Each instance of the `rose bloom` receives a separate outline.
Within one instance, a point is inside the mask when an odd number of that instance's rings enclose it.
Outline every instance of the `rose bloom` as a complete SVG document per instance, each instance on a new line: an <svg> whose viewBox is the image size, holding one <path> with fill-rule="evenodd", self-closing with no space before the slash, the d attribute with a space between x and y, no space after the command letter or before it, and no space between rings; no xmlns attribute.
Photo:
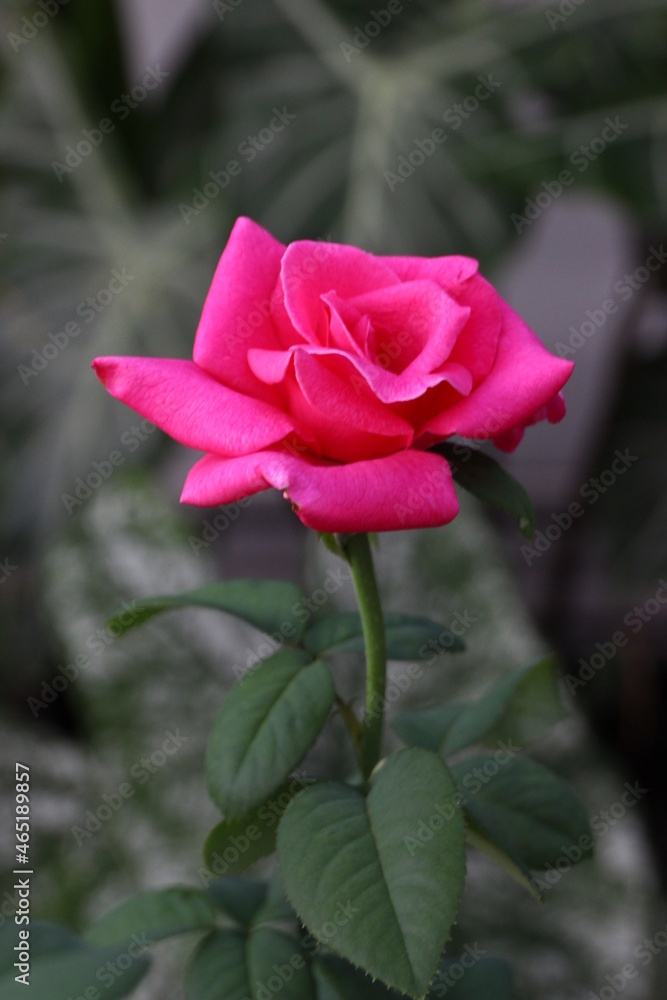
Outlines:
<svg viewBox="0 0 667 1000"><path fill-rule="evenodd" d="M527 326L478 272L478 262L468 257L379 257L349 246L300 240L286 247L250 219L239 218L218 265L196 335L192 360L130 357L98 357L92 365L109 392L188 447L206 452L187 475L181 501L202 506L227 504L271 487L281 490L305 525L325 532L358 532L436 526L452 521L459 507L447 459L428 449L453 435L479 440L492 439L502 450L514 450L528 425L545 418L552 422L562 419L566 408L560 392L574 365L549 353Z"/></svg>

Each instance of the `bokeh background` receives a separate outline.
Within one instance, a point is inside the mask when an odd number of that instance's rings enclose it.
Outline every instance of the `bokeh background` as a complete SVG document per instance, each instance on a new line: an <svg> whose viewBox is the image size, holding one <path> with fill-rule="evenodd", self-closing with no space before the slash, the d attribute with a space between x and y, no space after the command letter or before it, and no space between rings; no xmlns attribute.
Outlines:
<svg viewBox="0 0 667 1000"><path fill-rule="evenodd" d="M666 733L667 421L667 4L664 0L446 0L363 3L316 0L41 0L3 3L0 13L0 323L1 327L0 578L2 865L11 866L13 761L30 763L33 777L34 914L78 928L138 888L198 882L201 843L217 820L200 772L206 735L217 707L256 638L210 612L177 612L116 643L103 626L116 604L144 594L176 591L221 577L271 575L318 588L333 565L277 494L212 511L179 508L180 485L194 457L107 396L89 369L100 353L189 357L203 299L235 217L248 214L283 240L324 237L384 253L469 253L550 348L576 360L563 424L531 429L516 455L502 460L534 496L543 543L530 549L510 519L491 517L469 499L452 527L383 537L379 557L386 604L451 621L456 613L471 620L465 653L426 670L422 687L405 692L397 711L445 693L478 694L492 678L551 649L558 655L571 717L540 743L536 753L575 783L599 829L597 858L555 880L541 910L501 873L473 857L458 935L514 962L517 1000L609 997L625 963L638 970L621 985L626 1000L667 996L667 865ZM170 944L135 997L179 999L181 955ZM136 794L97 830L76 833L129 776ZM315 769L345 769L335 728L311 753ZM9 874L0 885L2 922L15 906ZM634 806L620 805L626 781L639 789ZM158 751L174 732L183 737L173 755ZM656 953L643 965L635 950L647 939ZM568 526L565 512L576 501L583 513ZM352 597L343 587L332 602L347 608ZM162 760L142 781L142 759ZM278 111L286 122L279 132L269 126ZM123 459L105 476L111 451ZM428 145L436 127L447 140Z"/></svg>

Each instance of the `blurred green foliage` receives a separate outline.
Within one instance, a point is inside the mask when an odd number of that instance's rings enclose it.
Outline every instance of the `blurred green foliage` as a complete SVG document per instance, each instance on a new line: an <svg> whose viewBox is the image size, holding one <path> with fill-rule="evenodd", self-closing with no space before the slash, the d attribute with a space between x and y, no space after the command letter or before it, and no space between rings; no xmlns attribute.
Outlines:
<svg viewBox="0 0 667 1000"><path fill-rule="evenodd" d="M252 0L217 16L212 4L209 24L152 95L133 108L110 111L131 88L116 7L110 0L93 4L71 3L16 52L6 38L0 95L0 158L6 238L0 248L0 319L3 329L3 480L0 486L3 529L30 549L36 528L64 517L59 494L117 442L126 417L85 373L87 361L102 353L188 354L212 270L235 216L249 213L285 240L322 235L386 252L471 252L489 266L517 237L510 215L524 211L526 198L569 165L572 152L598 135L609 115L630 125L576 180L579 185L603 189L623 200L648 230L660 233L667 215L664 181L667 172L665 35L667 10L659 0L590 0L553 25L541 3L407 2L375 38L364 33L370 14L365 4L293 0ZM501 85L471 113L451 117L447 142L392 191L386 177L433 129L489 75ZM185 220L179 206L192 205L195 194L234 158L242 171ZM125 267L132 279L120 295L89 319L83 302L107 288L113 271ZM53 169L106 117L114 128L75 168ZM73 321L82 330L39 371L26 372L55 335ZM241 145L268 125L276 107L296 117L262 149ZM20 4L4 13L7 32L18 27L33 5ZM142 464L160 449L154 440L142 453Z"/></svg>

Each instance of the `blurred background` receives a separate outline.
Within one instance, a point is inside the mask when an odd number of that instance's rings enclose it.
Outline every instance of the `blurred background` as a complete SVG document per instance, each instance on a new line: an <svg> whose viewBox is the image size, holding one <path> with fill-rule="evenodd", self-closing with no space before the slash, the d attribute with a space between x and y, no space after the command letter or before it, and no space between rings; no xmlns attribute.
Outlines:
<svg viewBox="0 0 667 1000"><path fill-rule="evenodd" d="M506 877L475 857L458 927L462 938L514 962L517 1000L609 997L626 962L638 969L621 987L627 1000L667 996L667 789L667 464L667 0L405 0L372 4L326 0L40 0L4 3L0 11L0 312L2 364L0 498L1 865L11 867L13 762L30 763L33 777L33 913L78 928L135 890L178 882L197 884L202 840L218 818L202 783L202 756L211 719L257 636L208 612L177 612L116 643L103 624L118 603L146 594L177 591L222 577L272 575L318 588L333 564L277 494L211 511L180 508L177 496L194 456L108 397L89 368L97 354L188 356L209 282L236 216L249 215L284 241L321 237L388 254L470 254L550 349L577 362L566 392L569 416L559 426L531 428L516 454L501 460L525 485L538 507L538 537L529 547L509 518L493 518L464 497L461 516L448 529L383 536L379 556L386 606L427 613L448 625L457 613L469 619L466 652L425 670L423 685L404 694L396 711L448 693L477 695L492 678L549 650L557 652L571 717L538 745L536 753L575 783L598 830L597 858L555 880L541 909ZM173 945L159 951L155 969L135 997L180 1000L180 955ZM312 768L345 770L335 726L310 755ZM134 797L98 825L89 818L129 779ZM8 920L15 906L9 874L0 885L0 921ZM652 941L650 961L639 963L637 948ZM622 803L626 782L637 790L632 807ZM351 607L345 587L332 600Z"/></svg>

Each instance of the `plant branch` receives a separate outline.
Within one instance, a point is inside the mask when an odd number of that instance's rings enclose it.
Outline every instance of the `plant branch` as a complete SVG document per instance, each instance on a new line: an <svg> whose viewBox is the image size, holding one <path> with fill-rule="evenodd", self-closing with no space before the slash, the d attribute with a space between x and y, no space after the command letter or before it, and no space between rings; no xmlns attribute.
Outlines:
<svg viewBox="0 0 667 1000"><path fill-rule="evenodd" d="M366 781L380 758L384 712L384 698L386 683L386 650L384 622L368 535L364 534L355 534L345 537L344 548L352 573L353 581L361 615L366 655L366 697L361 740L361 763L363 775Z"/></svg>

